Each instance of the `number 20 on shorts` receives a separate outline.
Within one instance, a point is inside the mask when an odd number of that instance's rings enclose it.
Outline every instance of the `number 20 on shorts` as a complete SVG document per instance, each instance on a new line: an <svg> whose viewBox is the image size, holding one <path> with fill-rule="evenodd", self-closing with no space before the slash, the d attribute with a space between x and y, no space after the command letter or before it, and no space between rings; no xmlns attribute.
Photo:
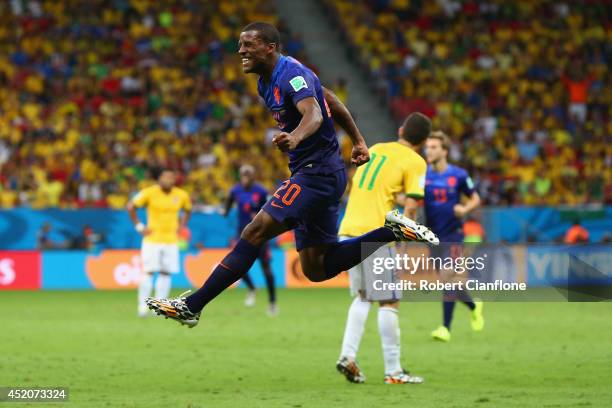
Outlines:
<svg viewBox="0 0 612 408"><path fill-rule="evenodd" d="M280 199L282 203L288 206L292 205L292 204L301 191L301 187L297 184L291 184L290 180L286 180L276 191L273 195L275 198ZM281 191L286 190L282 196L281 195Z"/></svg>

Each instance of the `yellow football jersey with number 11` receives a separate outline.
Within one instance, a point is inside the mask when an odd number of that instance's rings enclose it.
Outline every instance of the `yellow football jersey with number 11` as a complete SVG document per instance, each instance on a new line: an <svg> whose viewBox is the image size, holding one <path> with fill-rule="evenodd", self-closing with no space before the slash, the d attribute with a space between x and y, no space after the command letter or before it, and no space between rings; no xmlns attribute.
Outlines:
<svg viewBox="0 0 612 408"><path fill-rule="evenodd" d="M427 167L425 160L411 148L398 142L376 144L370 148L370 161L366 164L359 167L352 178L352 185L345 214L340 226L339 235L350 236L358 236L384 225L386 213L394 208L397 194L402 193L414 198L423 198L426 171Z"/></svg>
<svg viewBox="0 0 612 408"><path fill-rule="evenodd" d="M191 211L191 202L188 193L181 189L174 187L169 193L165 193L158 184L147 188L142 190L134 197L133 202L136 207L141 207L146 206L147 212L147 228L151 230L150 234L144 237L144 242L163 244L171 244L178 243L179 214L181 210Z"/></svg>

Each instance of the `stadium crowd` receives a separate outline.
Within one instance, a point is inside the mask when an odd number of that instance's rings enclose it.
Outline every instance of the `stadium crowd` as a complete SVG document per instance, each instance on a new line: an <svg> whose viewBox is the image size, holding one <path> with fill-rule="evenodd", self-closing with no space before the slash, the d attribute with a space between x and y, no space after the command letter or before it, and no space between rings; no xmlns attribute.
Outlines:
<svg viewBox="0 0 612 408"><path fill-rule="evenodd" d="M597 0L575 2L543 0L509 2L501 0L472 1L442 0L322 0L351 48L351 54L374 79L376 89L388 103L397 120L416 109L434 117L434 126L447 132L454 141L450 160L463 164L475 177L486 203L495 204L555 205L612 202L612 122L610 117L612 102L612 79L608 68L612 63L610 11L609 2Z"/></svg>
<svg viewBox="0 0 612 408"><path fill-rule="evenodd" d="M0 203L1 207L28 206L35 208L124 207L130 195L150 182L149 171L152 167L166 166L177 170L183 187L189 191L196 206L219 204L234 181L239 164L249 162L257 167L260 179L271 189L287 173L283 154L269 147L270 134L275 124L263 105L257 102L256 78L242 74L235 35L248 21L263 20L274 22L282 29L286 51L304 60L303 45L299 37L289 35L282 21L275 21L271 2L264 0L217 1L179 0L159 2L151 0L39 1L16 1L0 3Z"/></svg>
<svg viewBox="0 0 612 408"><path fill-rule="evenodd" d="M148 169L161 165L178 170L180 184L191 194L195 206L219 205L235 181L238 167L246 162L256 165L259 179L271 190L287 173L285 156L269 145L276 124L257 98L255 77L243 75L236 52L236 32L249 21L264 20L277 24L282 32L285 52L307 63L302 40L275 17L271 1L127 0L14 0L0 5L0 207L100 207L123 208L131 194L151 182ZM609 116L612 89L608 68L611 49L604 46L612 31L598 0L585 2L583 6L541 0L514 4L498 1L477 2L400 0L323 0L336 17L356 55L372 74L398 120L414 109L425 112L455 140L450 158L467 166L476 175L481 193L488 204L572 204L612 201L612 148L605 138L612 132Z"/></svg>

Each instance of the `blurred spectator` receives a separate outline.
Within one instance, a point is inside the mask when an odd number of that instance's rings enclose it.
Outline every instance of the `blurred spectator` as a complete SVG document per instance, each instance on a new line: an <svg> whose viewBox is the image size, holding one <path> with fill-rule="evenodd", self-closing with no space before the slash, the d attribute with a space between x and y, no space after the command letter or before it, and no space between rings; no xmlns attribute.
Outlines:
<svg viewBox="0 0 612 408"><path fill-rule="evenodd" d="M100 234L95 232L89 225L84 225L81 232L76 238L71 238L68 245L69 249L79 249L91 251L99 244L103 241L103 236Z"/></svg>
<svg viewBox="0 0 612 408"><path fill-rule="evenodd" d="M178 236L179 234L179 250L184 251L188 249L190 244L191 238L192 235L190 230L187 226L183 226L180 230Z"/></svg>
<svg viewBox="0 0 612 408"><path fill-rule="evenodd" d="M576 220L571 227L567 230L565 234L564 241L567 244L574 244L588 242L589 240L589 234L588 230L581 225L579 220Z"/></svg>
<svg viewBox="0 0 612 408"><path fill-rule="evenodd" d="M480 222L474 217L470 216L466 220L463 226L464 238L464 243L482 243L485 238L485 232L484 228Z"/></svg>
<svg viewBox="0 0 612 408"><path fill-rule="evenodd" d="M51 240L51 226L48 222L42 225L42 226L37 235L37 248L41 250L56 249L61 248L62 245Z"/></svg>
<svg viewBox="0 0 612 408"><path fill-rule="evenodd" d="M573 119L583 123L587 117L587 111L588 93L593 79L592 76L584 77L580 78L580 76L575 69L570 76L569 76L562 72L560 76L562 81L566 88L569 98L568 114L572 120Z"/></svg>

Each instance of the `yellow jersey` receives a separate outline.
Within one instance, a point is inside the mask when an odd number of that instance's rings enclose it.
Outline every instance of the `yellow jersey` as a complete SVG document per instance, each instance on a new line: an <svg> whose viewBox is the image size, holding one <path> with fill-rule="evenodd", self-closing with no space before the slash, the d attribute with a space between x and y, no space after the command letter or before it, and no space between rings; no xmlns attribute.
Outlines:
<svg viewBox="0 0 612 408"><path fill-rule="evenodd" d="M143 189L132 200L136 207L146 207L147 211L147 228L152 232L143 238L144 242L152 243L171 244L178 243L179 215L181 210L190 211L192 206L188 193L182 189L174 187L169 193L165 193L158 184Z"/></svg>
<svg viewBox="0 0 612 408"><path fill-rule="evenodd" d="M352 179L352 185L345 214L340 226L339 235L350 236L358 236L384 225L386 213L394 208L397 193L403 193L410 197L419 199L424 197L424 188L427 165L424 159L411 148L398 142L377 143L370 148L370 161L357 169Z"/></svg>

